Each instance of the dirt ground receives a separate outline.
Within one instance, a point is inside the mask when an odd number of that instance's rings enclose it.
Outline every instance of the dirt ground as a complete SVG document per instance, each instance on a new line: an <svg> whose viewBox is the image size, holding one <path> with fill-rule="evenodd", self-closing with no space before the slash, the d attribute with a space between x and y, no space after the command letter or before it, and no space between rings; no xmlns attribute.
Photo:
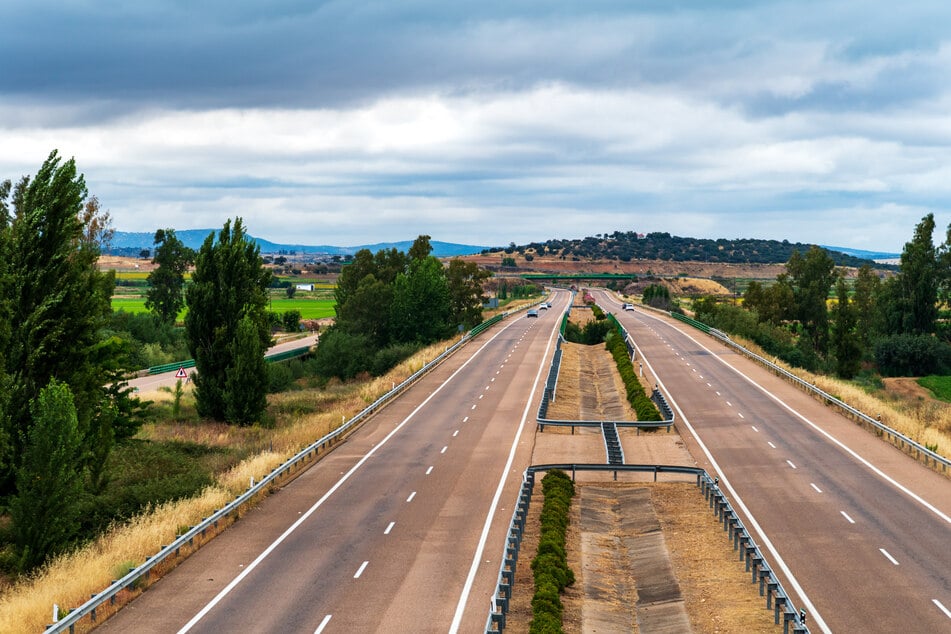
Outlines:
<svg viewBox="0 0 951 634"><path fill-rule="evenodd" d="M577 580L563 594L565 632L574 633L659 631L638 628L638 580L632 577L625 547L631 537L627 507L614 503L608 514L614 520L593 532L589 518L583 518L579 501L584 487L631 489L647 489L666 544L670 563L692 631L701 634L776 632L782 628L773 624L773 619L730 542L693 481L651 483L649 477L622 474L616 483L609 472L578 473L576 499L572 506L568 537L568 560ZM611 359L604 347L563 344L563 358L556 399L549 411L549 418L569 420L583 411L583 400L607 410L623 404L606 402L612 398L620 399L629 412L630 408L614 384L617 372L604 372L603 358ZM505 631L523 633L529 630L533 584L530 564L538 543L538 517L542 503L541 486L537 486L530 508ZM547 427L543 433L537 430L533 464L564 461L605 462L603 442L595 431ZM677 433L636 434L632 429L620 431L627 463L695 464ZM662 605L641 609L663 609Z"/></svg>

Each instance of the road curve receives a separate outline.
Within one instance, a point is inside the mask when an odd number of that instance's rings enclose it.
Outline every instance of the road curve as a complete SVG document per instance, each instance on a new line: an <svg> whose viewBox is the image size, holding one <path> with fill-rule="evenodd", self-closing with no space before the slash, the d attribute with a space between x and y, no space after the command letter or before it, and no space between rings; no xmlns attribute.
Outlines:
<svg viewBox="0 0 951 634"><path fill-rule="evenodd" d="M719 342L679 322L648 311L622 311L618 302L606 293L594 293L601 306L613 311L638 344L646 370L665 389L678 413L680 431L695 457L719 479L759 544L766 547L768 559L797 606L806 606L811 631L862 632L951 632L951 482Z"/></svg>
<svg viewBox="0 0 951 634"><path fill-rule="evenodd" d="M191 557L103 625L104 631L168 632L273 631L289 632L478 631L484 627L510 517L523 471L531 457L533 417L568 295L559 292L553 310L541 311L538 319L514 316L469 343L304 474L241 518L235 525Z"/></svg>

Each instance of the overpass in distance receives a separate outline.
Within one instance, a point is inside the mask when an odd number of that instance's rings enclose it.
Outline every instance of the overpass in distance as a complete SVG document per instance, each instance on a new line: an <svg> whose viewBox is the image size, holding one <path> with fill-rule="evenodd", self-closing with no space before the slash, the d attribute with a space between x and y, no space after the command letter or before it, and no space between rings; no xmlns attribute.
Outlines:
<svg viewBox="0 0 951 634"><path fill-rule="evenodd" d="M106 632L215 632L225 630L309 632L448 631L474 632L483 630L522 473L532 461L535 415L568 294L557 291L552 310L541 311L539 319L509 318L468 344L372 419L340 446L174 570L102 627ZM608 293L595 292L600 305L614 313L636 340L645 369L664 389L676 410L681 434L700 465L716 476L798 607L806 605L811 631L916 632L951 631L951 486L949 482L716 341L664 317L641 311L624 311Z"/></svg>

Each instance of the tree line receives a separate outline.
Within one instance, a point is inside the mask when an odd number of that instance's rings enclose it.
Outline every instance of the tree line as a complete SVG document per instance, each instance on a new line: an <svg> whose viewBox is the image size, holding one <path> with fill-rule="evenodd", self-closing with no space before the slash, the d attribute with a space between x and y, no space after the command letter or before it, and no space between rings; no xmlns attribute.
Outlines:
<svg viewBox="0 0 951 634"><path fill-rule="evenodd" d="M951 372L951 327L947 312L951 299L951 226L944 242L936 247L934 240L935 223L933 214L927 214L916 227L912 239L904 245L897 273L883 278L867 264L860 267L852 285L826 251L814 246L804 253L794 251L783 273L771 284L750 283L743 297L742 308L722 303L711 297L694 303L697 318L719 329L749 337L769 352L798 367L834 372L844 378L853 378L865 364L873 365L884 375L920 375Z"/></svg>
<svg viewBox="0 0 951 634"><path fill-rule="evenodd" d="M380 375L423 346L444 339L482 322L482 307L485 300L483 283L491 274L474 263L454 258L445 266L433 255L429 235L420 235L406 253L393 248L380 250L375 254L367 249L358 250L350 264L343 268L335 290L335 324L323 333L316 354L317 370L325 376L348 379L363 373Z"/></svg>
<svg viewBox="0 0 951 634"><path fill-rule="evenodd" d="M532 242L525 245L510 243L509 247L485 250L483 254L495 252L505 253L510 257L503 256L502 266L515 265L513 254L517 253L530 261L534 254L576 259L604 259L628 262L634 259L651 259L675 261L698 261L732 263L785 263L795 252L806 253L813 245L783 241L756 239L704 239L674 236L666 232L654 232L642 234L632 231L615 231L579 239L554 239L543 242ZM840 252L826 251L837 265L859 267L870 261Z"/></svg>

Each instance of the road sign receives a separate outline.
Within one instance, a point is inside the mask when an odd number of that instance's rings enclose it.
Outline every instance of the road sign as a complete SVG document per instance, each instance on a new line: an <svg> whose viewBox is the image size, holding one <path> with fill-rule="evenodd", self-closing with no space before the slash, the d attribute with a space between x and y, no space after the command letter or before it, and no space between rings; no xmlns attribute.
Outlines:
<svg viewBox="0 0 951 634"><path fill-rule="evenodd" d="M188 376L184 368L185 367L180 367L175 376L180 379L185 378Z"/></svg>

